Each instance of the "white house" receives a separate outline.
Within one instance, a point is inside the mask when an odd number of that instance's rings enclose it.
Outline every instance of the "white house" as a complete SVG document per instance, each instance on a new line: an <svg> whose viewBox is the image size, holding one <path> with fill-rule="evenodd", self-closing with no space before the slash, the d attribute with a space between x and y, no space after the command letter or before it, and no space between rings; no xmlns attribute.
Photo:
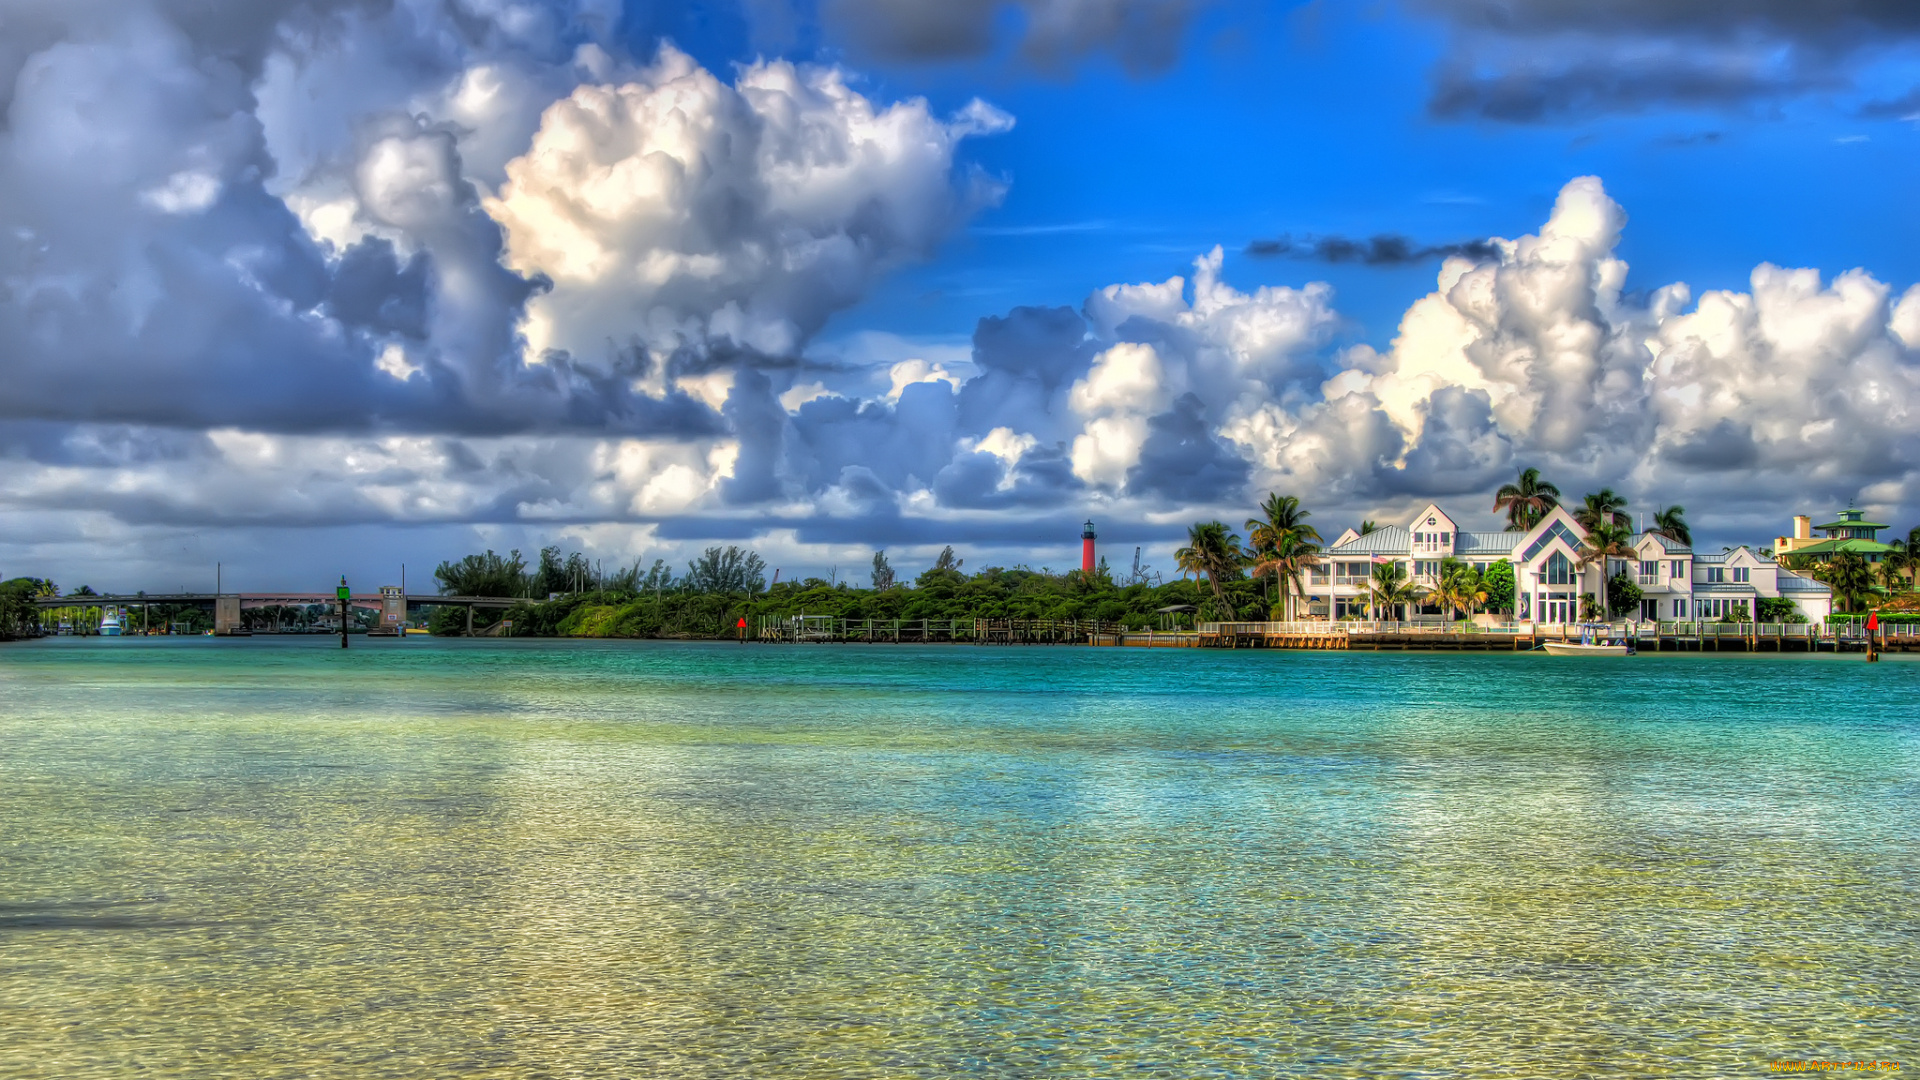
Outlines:
<svg viewBox="0 0 1920 1080"><path fill-rule="evenodd" d="M1376 564L1398 561L1415 585L1428 588L1438 584L1443 560L1453 558L1482 570L1503 559L1515 568L1515 617L1520 621L1563 623L1579 621L1581 593L1604 596L1606 579L1624 570L1633 574L1644 595L1638 617L1650 620L1716 619L1733 611L1755 616L1760 598L1787 596L1809 621L1821 621L1831 612L1831 593L1825 585L1794 573L1743 546L1721 554L1700 554L1664 536L1642 532L1629 540L1638 558L1579 567L1586 532L1565 508L1556 508L1527 532L1466 532L1438 504L1430 504L1405 526L1388 526L1363 535L1350 528L1327 546L1307 577L1307 613L1316 617L1366 618L1368 581Z"/></svg>

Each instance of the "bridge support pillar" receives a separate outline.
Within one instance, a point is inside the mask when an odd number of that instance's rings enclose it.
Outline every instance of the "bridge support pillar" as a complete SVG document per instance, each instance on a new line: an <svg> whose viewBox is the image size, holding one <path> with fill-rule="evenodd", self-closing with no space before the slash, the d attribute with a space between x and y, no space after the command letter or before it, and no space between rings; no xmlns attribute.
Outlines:
<svg viewBox="0 0 1920 1080"><path fill-rule="evenodd" d="M241 597L236 594L216 595L214 607L214 631L217 636L230 636L243 631L244 627L241 615Z"/></svg>
<svg viewBox="0 0 1920 1080"><path fill-rule="evenodd" d="M467 604L465 615L466 629L465 633L468 638L473 637L473 613L474 609L472 604Z"/></svg>

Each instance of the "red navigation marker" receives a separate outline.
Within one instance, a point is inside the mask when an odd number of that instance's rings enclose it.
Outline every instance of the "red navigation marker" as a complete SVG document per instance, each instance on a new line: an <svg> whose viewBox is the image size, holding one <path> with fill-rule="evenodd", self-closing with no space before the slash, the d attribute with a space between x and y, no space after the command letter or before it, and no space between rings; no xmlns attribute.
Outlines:
<svg viewBox="0 0 1920 1080"><path fill-rule="evenodd" d="M1878 629L1877 611L1870 611L1868 617L1866 624L1866 629L1871 632Z"/></svg>
<svg viewBox="0 0 1920 1080"><path fill-rule="evenodd" d="M747 623L743 616L737 622L737 628L744 630L747 625Z"/></svg>

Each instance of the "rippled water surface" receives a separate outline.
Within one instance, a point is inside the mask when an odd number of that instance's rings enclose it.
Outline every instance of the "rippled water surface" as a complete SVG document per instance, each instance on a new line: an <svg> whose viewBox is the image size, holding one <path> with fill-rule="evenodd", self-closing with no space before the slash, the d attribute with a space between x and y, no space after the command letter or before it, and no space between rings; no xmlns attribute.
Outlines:
<svg viewBox="0 0 1920 1080"><path fill-rule="evenodd" d="M1920 1061L1920 662L1841 658L1645 656L1623 661L1484 656L946 647L753 647L654 643L359 641L348 652L320 639L55 641L0 647L0 1076L409 1077L1748 1076L1775 1058Z"/></svg>

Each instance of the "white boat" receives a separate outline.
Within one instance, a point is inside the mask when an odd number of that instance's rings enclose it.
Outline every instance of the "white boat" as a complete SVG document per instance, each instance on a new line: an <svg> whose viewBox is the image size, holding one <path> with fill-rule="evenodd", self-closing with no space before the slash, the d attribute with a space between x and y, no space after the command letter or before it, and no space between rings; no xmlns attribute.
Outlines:
<svg viewBox="0 0 1920 1080"><path fill-rule="evenodd" d="M1632 656L1635 651L1630 641L1624 639L1618 643L1610 642L1606 636L1612 629L1604 624L1581 624L1581 636L1579 642L1561 641L1542 642L1541 646L1549 655L1564 656Z"/></svg>
<svg viewBox="0 0 1920 1080"><path fill-rule="evenodd" d="M118 611L108 610L104 615L99 628L99 635L105 637L111 637L122 636L123 628Z"/></svg>
<svg viewBox="0 0 1920 1080"><path fill-rule="evenodd" d="M1565 656L1623 656L1632 655L1627 645L1602 644L1591 644L1575 642L1546 642L1540 647L1550 655Z"/></svg>

